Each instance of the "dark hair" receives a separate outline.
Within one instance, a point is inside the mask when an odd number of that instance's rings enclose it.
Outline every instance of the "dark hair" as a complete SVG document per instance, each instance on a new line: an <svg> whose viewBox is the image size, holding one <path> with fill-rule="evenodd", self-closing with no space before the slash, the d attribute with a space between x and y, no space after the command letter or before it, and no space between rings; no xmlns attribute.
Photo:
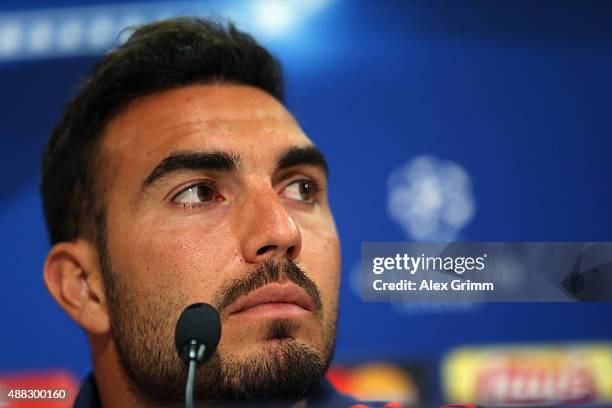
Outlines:
<svg viewBox="0 0 612 408"><path fill-rule="evenodd" d="M158 92L192 84L232 83L256 86L282 102L283 98L282 70L276 59L249 35L239 31L230 22L225 24L203 19L184 17L154 22L137 28L126 42L106 55L96 66L75 97L69 101L47 144L42 161L41 193L49 237L52 244L64 241L73 241L80 236L97 242L96 228L104 228L105 210L98 151L100 135L110 120L135 99Z"/></svg>

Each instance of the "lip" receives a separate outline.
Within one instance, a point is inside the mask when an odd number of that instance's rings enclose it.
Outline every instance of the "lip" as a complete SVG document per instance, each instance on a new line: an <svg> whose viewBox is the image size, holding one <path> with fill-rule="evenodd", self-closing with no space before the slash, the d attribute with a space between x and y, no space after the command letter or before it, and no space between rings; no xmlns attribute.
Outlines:
<svg viewBox="0 0 612 408"><path fill-rule="evenodd" d="M254 314L281 315L293 315L308 312L313 312L315 308L313 301L307 293L298 286L292 283L284 284L272 283L264 286L246 295L239 298L226 309L227 316Z"/></svg>

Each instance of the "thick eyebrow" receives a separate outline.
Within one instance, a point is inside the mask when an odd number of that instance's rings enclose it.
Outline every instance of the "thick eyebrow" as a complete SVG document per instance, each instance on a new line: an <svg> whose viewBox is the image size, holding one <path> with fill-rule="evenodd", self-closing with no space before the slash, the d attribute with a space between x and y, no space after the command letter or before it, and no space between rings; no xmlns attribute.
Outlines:
<svg viewBox="0 0 612 408"><path fill-rule="evenodd" d="M225 172L236 171L241 157L224 152L219 152L181 151L173 153L164 159L151 171L142 184L142 190L144 190L156 181L169 174L179 172L185 170L203 170Z"/></svg>
<svg viewBox="0 0 612 408"><path fill-rule="evenodd" d="M318 167L328 176L328 166L324 156L315 146L308 146L306 147L292 147L282 153L277 160L277 168L280 170L300 165L312 165Z"/></svg>

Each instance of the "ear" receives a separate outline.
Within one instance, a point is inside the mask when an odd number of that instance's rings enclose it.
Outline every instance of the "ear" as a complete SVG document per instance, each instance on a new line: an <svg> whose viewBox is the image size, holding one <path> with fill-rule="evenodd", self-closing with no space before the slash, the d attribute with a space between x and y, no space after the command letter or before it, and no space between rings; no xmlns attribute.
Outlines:
<svg viewBox="0 0 612 408"><path fill-rule="evenodd" d="M49 252L45 261L43 279L49 291L55 300L72 319L89 333L94 334L104 334L110 332L110 326L97 248L88 241L79 239L73 242L62 242L53 246Z"/></svg>

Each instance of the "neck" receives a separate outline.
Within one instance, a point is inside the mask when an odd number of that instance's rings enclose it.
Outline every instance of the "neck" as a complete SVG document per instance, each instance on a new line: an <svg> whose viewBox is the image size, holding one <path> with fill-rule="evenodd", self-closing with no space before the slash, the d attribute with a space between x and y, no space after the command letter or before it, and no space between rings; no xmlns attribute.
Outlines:
<svg viewBox="0 0 612 408"><path fill-rule="evenodd" d="M89 336L92 353L92 358L94 371L94 375L98 389L100 398L100 403L102 408L118 408L145 407L144 402L140 400L130 385L127 375L120 363L116 348L110 336Z"/></svg>

